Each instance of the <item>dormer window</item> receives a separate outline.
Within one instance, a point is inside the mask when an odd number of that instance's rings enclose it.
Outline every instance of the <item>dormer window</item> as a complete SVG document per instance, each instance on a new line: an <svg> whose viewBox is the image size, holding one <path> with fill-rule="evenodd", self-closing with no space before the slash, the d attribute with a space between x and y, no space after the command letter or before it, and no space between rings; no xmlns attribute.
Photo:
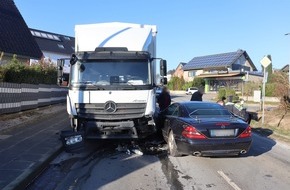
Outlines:
<svg viewBox="0 0 290 190"><path fill-rule="evenodd" d="M64 46L61 44L57 44L59 48L64 49Z"/></svg>

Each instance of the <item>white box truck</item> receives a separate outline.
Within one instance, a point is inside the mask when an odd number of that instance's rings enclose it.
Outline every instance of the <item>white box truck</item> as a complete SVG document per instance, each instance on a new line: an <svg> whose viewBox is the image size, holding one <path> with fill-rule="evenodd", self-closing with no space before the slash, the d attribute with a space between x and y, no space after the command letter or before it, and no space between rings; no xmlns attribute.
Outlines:
<svg viewBox="0 0 290 190"><path fill-rule="evenodd" d="M67 97L67 109L71 122L71 127L76 131L84 131L85 139L136 139L145 137L155 132L156 128L154 118L156 111L156 100L155 96L158 78L160 77L161 84L167 84L166 73L166 61L156 57L156 41L157 29L155 25L148 25L125 23L120 23L105 23L82 25L75 25L75 51L70 60L70 74L68 84L69 89ZM65 62L63 58L58 61L58 84L64 84L63 69ZM160 76L156 74L156 60L160 60Z"/></svg>

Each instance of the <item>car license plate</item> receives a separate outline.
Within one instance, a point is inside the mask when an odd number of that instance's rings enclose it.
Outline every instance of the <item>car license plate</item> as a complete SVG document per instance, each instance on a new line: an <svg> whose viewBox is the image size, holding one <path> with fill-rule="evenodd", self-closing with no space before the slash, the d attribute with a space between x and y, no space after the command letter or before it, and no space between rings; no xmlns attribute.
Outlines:
<svg viewBox="0 0 290 190"><path fill-rule="evenodd" d="M233 129L220 129L216 130L210 130L210 133L211 137L224 137L235 136L235 130Z"/></svg>

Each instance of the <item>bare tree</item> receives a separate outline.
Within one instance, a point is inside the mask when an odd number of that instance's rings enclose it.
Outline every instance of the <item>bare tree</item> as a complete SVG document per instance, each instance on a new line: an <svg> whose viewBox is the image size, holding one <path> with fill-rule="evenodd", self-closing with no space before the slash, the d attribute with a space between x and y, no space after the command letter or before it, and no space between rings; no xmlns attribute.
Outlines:
<svg viewBox="0 0 290 190"><path fill-rule="evenodd" d="M274 94L275 96L280 98L280 106L284 112L277 126L278 127L279 127L281 122L290 109L289 92L289 83L287 74L286 74L282 72L276 72L274 73L273 73L271 78L271 82L275 84L275 89Z"/></svg>

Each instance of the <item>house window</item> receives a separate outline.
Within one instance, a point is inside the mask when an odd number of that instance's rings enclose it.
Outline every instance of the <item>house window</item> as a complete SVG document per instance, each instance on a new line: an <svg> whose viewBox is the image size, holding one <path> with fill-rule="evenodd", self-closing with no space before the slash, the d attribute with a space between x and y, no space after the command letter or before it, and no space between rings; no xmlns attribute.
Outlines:
<svg viewBox="0 0 290 190"><path fill-rule="evenodd" d="M53 35L53 38L58 41L61 41L59 37L55 35Z"/></svg>
<svg viewBox="0 0 290 190"><path fill-rule="evenodd" d="M48 34L47 33L47 37L50 39L54 39L53 36L54 35Z"/></svg>
<svg viewBox="0 0 290 190"><path fill-rule="evenodd" d="M45 38L49 38L47 36L47 34L41 32L40 35L41 33L41 37Z"/></svg>
<svg viewBox="0 0 290 190"><path fill-rule="evenodd" d="M35 36L40 37L41 37L41 33L39 32L34 31Z"/></svg>
<svg viewBox="0 0 290 190"><path fill-rule="evenodd" d="M196 71L188 71L188 77L194 77L196 75Z"/></svg>
<svg viewBox="0 0 290 190"><path fill-rule="evenodd" d="M58 47L62 49L64 49L64 46L62 44L58 44Z"/></svg>
<svg viewBox="0 0 290 190"><path fill-rule="evenodd" d="M70 40L70 37L66 36L64 36L65 41L66 40Z"/></svg>

